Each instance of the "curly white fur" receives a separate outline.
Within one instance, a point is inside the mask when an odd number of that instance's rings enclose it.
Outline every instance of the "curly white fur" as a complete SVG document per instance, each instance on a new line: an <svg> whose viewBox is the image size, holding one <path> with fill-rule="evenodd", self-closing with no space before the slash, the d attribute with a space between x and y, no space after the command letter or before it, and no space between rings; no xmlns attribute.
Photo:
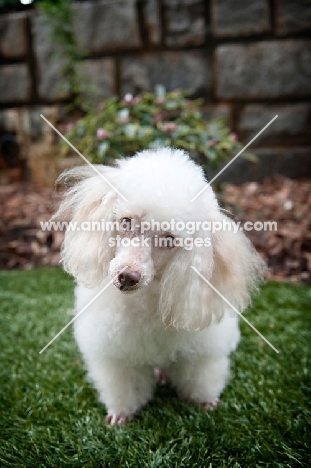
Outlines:
<svg viewBox="0 0 311 468"><path fill-rule="evenodd" d="M121 424L132 417L151 399L155 385L154 367L161 367L181 397L202 404L214 403L219 398L229 377L229 355L236 347L240 338L237 316L228 306L190 267L195 266L240 312L247 306L251 292L260 276L263 264L246 237L241 232L223 231L211 235L211 247L194 247L191 251L180 247L169 249L152 245L133 247L109 247L109 236L139 236L140 232L67 231L62 250L63 265L76 279L76 312L80 310L115 276L114 282L75 320L75 336L86 363L89 375L108 411L107 422ZM163 149L143 151L132 158L120 160L117 167L96 167L127 199L126 203L92 168L83 166L64 173L60 178L71 186L55 216L69 218L77 222L102 220L111 221L124 219L168 221L172 220L193 221L229 221L221 211L210 186L193 203L189 202L206 184L202 171L182 150ZM121 291L120 271L125 268L140 275L138 283L127 288L131 292ZM194 232L193 238L206 236L205 232ZM154 240L155 232L148 232L149 240Z"/></svg>

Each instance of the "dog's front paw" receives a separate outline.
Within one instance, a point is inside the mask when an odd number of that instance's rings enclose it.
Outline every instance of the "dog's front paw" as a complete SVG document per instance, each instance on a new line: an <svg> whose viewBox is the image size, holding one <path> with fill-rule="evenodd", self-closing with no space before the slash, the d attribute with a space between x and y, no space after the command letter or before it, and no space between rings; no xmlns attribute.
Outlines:
<svg viewBox="0 0 311 468"><path fill-rule="evenodd" d="M220 399L219 398L215 398L214 400L207 402L199 402L192 398L183 394L184 393L178 392L178 397L182 400L186 402L186 403L199 405L203 407L205 409L210 411L216 409L220 401Z"/></svg>
<svg viewBox="0 0 311 468"><path fill-rule="evenodd" d="M122 413L118 414L112 413L108 413L108 414L105 419L106 423L110 424L111 425L120 425L118 426L124 425L128 422L132 420L133 420L133 415L127 415Z"/></svg>
<svg viewBox="0 0 311 468"><path fill-rule="evenodd" d="M164 370L158 367L157 366L154 370L154 374L156 378L157 381L163 385L168 385L170 382L168 377Z"/></svg>
<svg viewBox="0 0 311 468"><path fill-rule="evenodd" d="M219 397L218 399L217 397L214 401L210 402L206 402L202 403L203 408L209 410L215 410L217 407L220 401Z"/></svg>

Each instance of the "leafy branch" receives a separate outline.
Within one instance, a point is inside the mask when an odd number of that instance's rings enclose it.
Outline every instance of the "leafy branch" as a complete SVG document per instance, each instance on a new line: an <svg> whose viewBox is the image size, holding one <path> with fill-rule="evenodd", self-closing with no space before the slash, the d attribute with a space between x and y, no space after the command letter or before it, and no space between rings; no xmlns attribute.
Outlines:
<svg viewBox="0 0 311 468"><path fill-rule="evenodd" d="M107 164L123 155L132 155L140 150L168 146L185 149L194 158L206 168L215 167L220 160L228 159L243 147L237 140L236 134L230 132L223 119L216 119L208 123L203 117L201 111L202 100L189 100L187 92L178 90L167 93L162 85L158 85L155 93L144 93L136 97L126 93L123 99L112 97L99 104L96 111L90 112L75 124L69 124L67 137L78 149L82 153L93 162ZM63 146L62 152L64 156L69 151L67 146Z"/></svg>

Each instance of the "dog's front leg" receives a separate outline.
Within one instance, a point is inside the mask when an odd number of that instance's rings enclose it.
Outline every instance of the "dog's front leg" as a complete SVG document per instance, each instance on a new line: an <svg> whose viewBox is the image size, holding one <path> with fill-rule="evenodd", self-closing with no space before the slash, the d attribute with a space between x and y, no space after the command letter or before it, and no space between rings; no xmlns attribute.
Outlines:
<svg viewBox="0 0 311 468"><path fill-rule="evenodd" d="M89 374L95 385L99 393L100 399L106 407L107 411L106 421L112 425L116 424L121 425L132 419L135 414L151 399L155 386L155 378L152 367L146 366L131 366L125 361L112 358L104 358L100 364L88 363Z"/></svg>
<svg viewBox="0 0 311 468"><path fill-rule="evenodd" d="M194 360L183 359L170 365L167 369L168 376L172 384L177 390L178 394L181 398L191 402L196 402L207 408L211 409L217 406L220 396L225 387L230 374L230 362L227 356L221 357L201 356Z"/></svg>

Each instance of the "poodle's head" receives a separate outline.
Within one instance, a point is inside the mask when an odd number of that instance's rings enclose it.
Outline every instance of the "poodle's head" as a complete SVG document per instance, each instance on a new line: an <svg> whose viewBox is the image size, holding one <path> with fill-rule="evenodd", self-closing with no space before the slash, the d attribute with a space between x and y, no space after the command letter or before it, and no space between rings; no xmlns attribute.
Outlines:
<svg viewBox="0 0 311 468"><path fill-rule="evenodd" d="M159 298L159 311L164 323L178 328L201 329L208 325L213 318L221 318L227 305L209 284L241 311L247 304L250 291L254 286L262 268L262 263L246 237L240 231L234 234L233 229L213 231L212 222L234 224L221 212L211 187L206 184L202 170L181 150L162 149L144 151L131 158L120 160L117 167L94 166L76 168L64 173L60 178L71 185L55 217L68 217L76 226L66 232L62 250L62 257L65 269L75 276L76 280L88 287L99 286L109 275L113 281L113 286L119 289L121 294L138 291L154 281L158 288ZM204 188L203 192L193 201L194 197Z"/></svg>

